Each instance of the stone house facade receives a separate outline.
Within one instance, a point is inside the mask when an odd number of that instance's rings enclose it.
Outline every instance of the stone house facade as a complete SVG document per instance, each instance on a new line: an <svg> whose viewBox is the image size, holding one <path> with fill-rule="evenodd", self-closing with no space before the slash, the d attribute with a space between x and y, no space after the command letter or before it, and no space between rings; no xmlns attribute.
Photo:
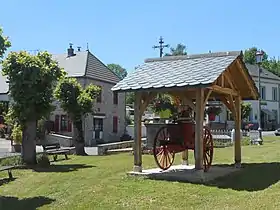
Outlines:
<svg viewBox="0 0 280 210"><path fill-rule="evenodd" d="M111 89L120 79L104 64L88 50L86 51L79 51L75 52L71 45L66 54L53 55L54 59L58 61L59 65L67 72L69 77L75 77L83 88L90 84L98 85L101 89L101 95L96 100L93 106L94 112L96 114L90 114L83 119L83 127L86 146L93 146L97 143L119 141L120 137L125 132L125 95L121 93L113 93ZM67 114L63 111L58 102L55 102L56 108L51 114L49 119L53 124L52 128L55 133L71 136L73 135L73 125Z"/></svg>

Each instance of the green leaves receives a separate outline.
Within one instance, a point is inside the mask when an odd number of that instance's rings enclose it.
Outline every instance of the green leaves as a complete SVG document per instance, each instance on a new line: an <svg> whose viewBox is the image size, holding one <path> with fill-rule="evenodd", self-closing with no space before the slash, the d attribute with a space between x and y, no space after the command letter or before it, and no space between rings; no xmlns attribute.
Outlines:
<svg viewBox="0 0 280 210"><path fill-rule="evenodd" d="M112 71L121 79L122 79L127 76L127 72L126 69L125 69L118 64L108 64L107 67Z"/></svg>
<svg viewBox="0 0 280 210"><path fill-rule="evenodd" d="M83 89L76 79L72 78L63 78L58 84L55 91L55 97L60 101L61 105L61 106L71 117L73 121L77 121L80 122L82 116L93 111L93 102L94 100L100 92L100 88L92 84Z"/></svg>
<svg viewBox="0 0 280 210"><path fill-rule="evenodd" d="M11 45L10 41L9 41L7 36L6 38L3 34L3 31L1 27L0 28L0 58L3 58L3 56L5 52Z"/></svg>
<svg viewBox="0 0 280 210"><path fill-rule="evenodd" d="M66 73L59 67L57 62L53 60L50 54L46 52L41 52L36 55L32 55L24 51L19 52L11 52L3 62L2 67L3 76L8 76L9 84L9 91L13 101L12 106L14 114L22 124L23 123L28 120L37 120L49 113L53 108L52 104L53 100L53 94L54 86L60 79L64 77Z"/></svg>

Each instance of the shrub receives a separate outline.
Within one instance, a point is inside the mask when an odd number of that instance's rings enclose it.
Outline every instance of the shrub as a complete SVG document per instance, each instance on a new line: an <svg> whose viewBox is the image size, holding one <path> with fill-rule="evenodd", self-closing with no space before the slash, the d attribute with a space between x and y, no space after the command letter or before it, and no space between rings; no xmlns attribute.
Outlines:
<svg viewBox="0 0 280 210"><path fill-rule="evenodd" d="M41 154L37 155L37 162L38 166L42 167L46 167L50 166L50 163L49 159L47 155L43 153L44 154Z"/></svg>
<svg viewBox="0 0 280 210"><path fill-rule="evenodd" d="M18 165L22 165L22 161L21 156L10 156L12 157L8 157L6 158L0 159L0 165L3 166L12 166L10 165L14 166Z"/></svg>
<svg viewBox="0 0 280 210"><path fill-rule="evenodd" d="M2 127L0 127L0 138L5 138L5 129Z"/></svg>
<svg viewBox="0 0 280 210"><path fill-rule="evenodd" d="M20 126L19 125L15 125L12 130L12 135L11 133L12 140L16 143L21 144L22 142L22 130Z"/></svg>

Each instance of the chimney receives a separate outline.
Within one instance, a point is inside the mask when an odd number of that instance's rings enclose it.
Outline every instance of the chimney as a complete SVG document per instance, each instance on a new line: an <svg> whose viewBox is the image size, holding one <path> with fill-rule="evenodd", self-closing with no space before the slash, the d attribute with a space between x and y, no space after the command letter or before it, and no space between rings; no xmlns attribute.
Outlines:
<svg viewBox="0 0 280 210"><path fill-rule="evenodd" d="M72 46L74 45L71 43L69 43L70 47L67 49L68 57L74 56L75 54L74 55L74 50Z"/></svg>

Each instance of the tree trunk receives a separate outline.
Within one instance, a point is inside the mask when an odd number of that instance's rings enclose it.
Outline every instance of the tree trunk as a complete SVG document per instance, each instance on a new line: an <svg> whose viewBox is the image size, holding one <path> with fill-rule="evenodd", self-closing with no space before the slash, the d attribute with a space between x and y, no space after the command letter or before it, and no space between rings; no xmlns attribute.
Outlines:
<svg viewBox="0 0 280 210"><path fill-rule="evenodd" d="M36 136L36 120L32 121L28 121L25 125L22 134L22 149L21 153L22 157L24 163L29 165L33 165L37 163L36 158L36 140L35 142Z"/></svg>
<svg viewBox="0 0 280 210"><path fill-rule="evenodd" d="M85 147L85 143L84 138L82 126L82 121L80 121L72 124L74 124L74 139L75 145L76 155L80 155L83 156L87 155L84 148Z"/></svg>

